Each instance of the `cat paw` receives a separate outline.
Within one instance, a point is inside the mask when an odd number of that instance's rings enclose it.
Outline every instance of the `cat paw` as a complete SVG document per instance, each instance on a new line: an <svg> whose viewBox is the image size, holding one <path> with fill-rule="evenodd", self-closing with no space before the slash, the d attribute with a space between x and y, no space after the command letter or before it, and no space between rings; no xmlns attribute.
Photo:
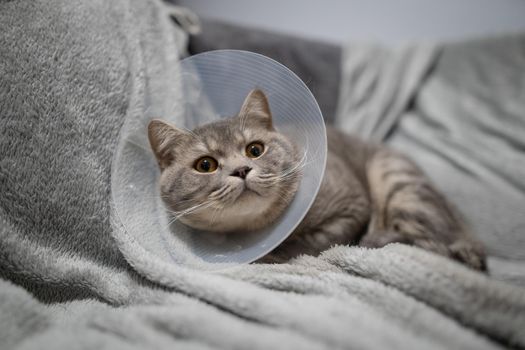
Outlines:
<svg viewBox="0 0 525 350"><path fill-rule="evenodd" d="M409 235L394 231L374 231L366 234L359 243L359 246L370 248L380 248L392 243L401 243L416 246L425 250L433 252L446 257L451 258L473 269L480 271L487 271L486 258L484 250L480 244L467 240L458 240L449 245L445 244L444 242L433 239L425 238L414 239Z"/></svg>
<svg viewBox="0 0 525 350"><path fill-rule="evenodd" d="M452 257L453 258L476 270L483 271L487 272L486 255L484 250L480 244L475 244L478 242L471 242L462 240L458 240L449 246L449 250Z"/></svg>
<svg viewBox="0 0 525 350"><path fill-rule="evenodd" d="M358 245L369 248L379 248L383 247L388 244L392 243L396 243L413 244L413 241L408 236L398 232L394 231L373 231L375 232L370 232L363 236Z"/></svg>

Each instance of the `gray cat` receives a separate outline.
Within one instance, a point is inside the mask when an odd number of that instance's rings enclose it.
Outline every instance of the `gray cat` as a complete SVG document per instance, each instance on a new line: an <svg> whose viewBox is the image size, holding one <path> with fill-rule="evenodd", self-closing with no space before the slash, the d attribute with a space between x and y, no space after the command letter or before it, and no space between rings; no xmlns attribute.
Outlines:
<svg viewBox="0 0 525 350"><path fill-rule="evenodd" d="M287 240L260 261L265 262L284 262L300 254L317 255L334 244L357 244L368 247L381 247L389 243L398 242L414 245L457 260L475 269L486 270L484 247L470 233L456 211L434 187L421 170L406 157L381 145L371 144L328 127L328 149L327 166L321 187L314 203L303 221ZM301 153L292 142L273 128L270 109L265 93L254 89L246 98L237 116L202 126L192 131L182 130L160 120L151 120L148 130L149 140L161 170L160 188L161 196L174 215L188 226L209 231L224 232L236 232L260 229L275 221L285 210L297 190L301 177Z"/></svg>

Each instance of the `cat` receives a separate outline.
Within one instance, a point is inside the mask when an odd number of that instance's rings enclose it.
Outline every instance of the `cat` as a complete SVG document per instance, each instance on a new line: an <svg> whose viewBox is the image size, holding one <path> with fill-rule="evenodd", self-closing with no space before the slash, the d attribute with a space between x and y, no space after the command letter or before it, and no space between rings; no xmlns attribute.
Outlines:
<svg viewBox="0 0 525 350"><path fill-rule="evenodd" d="M486 258L483 245L472 236L459 214L417 166L407 157L382 145L370 143L327 126L328 149L326 169L318 195L305 217L292 234L279 247L258 261L265 263L280 263L302 254L316 255L336 244L356 244L375 249L394 242L413 245L454 259L476 270L486 270ZM148 127L148 137L161 171L160 193L167 206L182 223L194 228L216 232L236 232L256 230L271 224L281 216L295 195L301 179L301 153L297 146L274 128L268 99L261 90L255 89L249 93L236 116L201 126L191 131L180 129L161 120L152 120Z"/></svg>

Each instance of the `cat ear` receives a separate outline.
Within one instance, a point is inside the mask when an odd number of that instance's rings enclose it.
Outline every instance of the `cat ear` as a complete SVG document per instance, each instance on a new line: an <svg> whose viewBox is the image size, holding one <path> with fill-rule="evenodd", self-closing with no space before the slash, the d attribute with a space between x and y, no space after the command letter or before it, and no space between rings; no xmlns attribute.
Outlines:
<svg viewBox="0 0 525 350"><path fill-rule="evenodd" d="M262 91L258 89L253 89L248 95L245 99L241 108L239 114L242 118L247 117L250 119L259 121L264 126L269 129L273 129L272 122L272 117L270 109L268 100L266 96Z"/></svg>
<svg viewBox="0 0 525 350"><path fill-rule="evenodd" d="M148 126L148 136L151 147L155 155L160 168L163 170L169 166L173 162L174 158L173 152L178 143L180 143L180 139L187 133L170 124L158 119L153 119Z"/></svg>

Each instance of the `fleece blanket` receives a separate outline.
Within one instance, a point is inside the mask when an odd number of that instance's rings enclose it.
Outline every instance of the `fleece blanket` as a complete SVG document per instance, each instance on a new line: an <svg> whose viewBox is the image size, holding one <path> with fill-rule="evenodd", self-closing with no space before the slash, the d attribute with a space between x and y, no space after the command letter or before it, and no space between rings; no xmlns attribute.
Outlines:
<svg viewBox="0 0 525 350"><path fill-rule="evenodd" d="M525 34L473 40L444 46L431 45L413 45L392 49L368 45L349 45L345 51L342 85L336 123L346 131L358 133L365 137L385 142L409 155L417 162L464 215L475 233L486 245L489 255L488 265L494 278L525 286L525 219L524 215L525 193L525 119Z"/></svg>
<svg viewBox="0 0 525 350"><path fill-rule="evenodd" d="M257 264L236 266L213 273L166 263L127 234L111 207L111 165L121 126L128 119L144 112L152 91L173 87L168 73L182 52L185 36L172 24L162 4L155 0L75 1L18 1L0 2L0 348L5 349L70 349L79 348L116 349L171 348L177 346L192 349L224 348L379 349L387 348L478 349L525 348L525 296L522 288L493 279L438 256L408 246L394 245L375 250L344 246L334 247L317 258L303 256L286 265Z"/></svg>

